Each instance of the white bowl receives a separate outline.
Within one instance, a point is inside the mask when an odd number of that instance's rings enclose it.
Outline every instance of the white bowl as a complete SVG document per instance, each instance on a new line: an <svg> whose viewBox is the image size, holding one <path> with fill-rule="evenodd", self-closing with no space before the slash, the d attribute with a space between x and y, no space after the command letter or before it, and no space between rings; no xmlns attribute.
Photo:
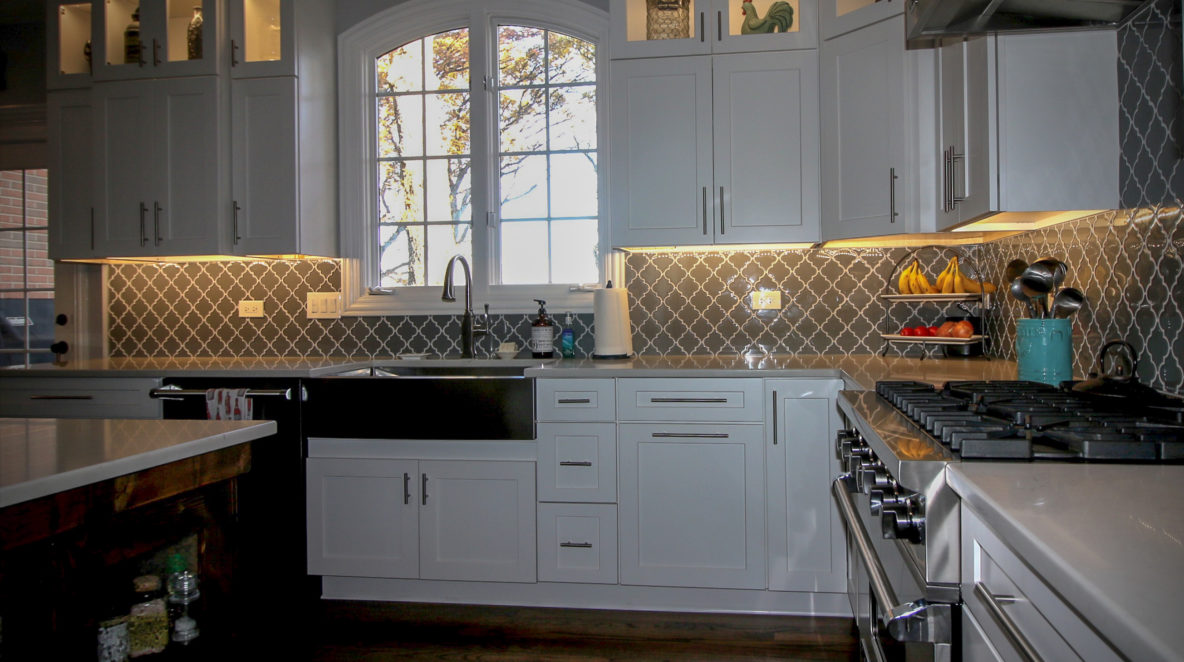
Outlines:
<svg viewBox="0 0 1184 662"><path fill-rule="evenodd" d="M498 351L497 355L500 359L509 360L515 358L518 352L516 349L511 351Z"/></svg>

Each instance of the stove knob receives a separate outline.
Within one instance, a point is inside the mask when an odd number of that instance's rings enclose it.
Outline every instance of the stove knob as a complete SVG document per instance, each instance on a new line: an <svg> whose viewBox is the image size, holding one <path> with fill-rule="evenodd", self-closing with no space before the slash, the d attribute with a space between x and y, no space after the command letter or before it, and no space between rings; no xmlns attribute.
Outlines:
<svg viewBox="0 0 1184 662"><path fill-rule="evenodd" d="M863 457L853 456L848 459L847 469L849 474L854 478L858 490L863 492L863 475L866 470L870 469L875 465L876 461Z"/></svg>
<svg viewBox="0 0 1184 662"><path fill-rule="evenodd" d="M905 506L907 498L906 496L897 492L895 484L889 489L872 489L869 493L869 509L872 515L879 515L883 510L898 508Z"/></svg>
<svg viewBox="0 0 1184 662"><path fill-rule="evenodd" d="M884 489L889 487L892 480L887 470L882 464L877 461L874 465L869 468L864 469L861 479L862 492L867 493L874 489Z"/></svg>
<svg viewBox="0 0 1184 662"><path fill-rule="evenodd" d="M849 455L851 449L854 445L863 443L856 432L844 430L838 433L836 437L836 452L838 456L844 458Z"/></svg>
<svg viewBox="0 0 1184 662"><path fill-rule="evenodd" d="M893 539L905 539L917 543L922 542L924 534L924 516L910 508L885 508L881 514L882 533L884 538Z"/></svg>

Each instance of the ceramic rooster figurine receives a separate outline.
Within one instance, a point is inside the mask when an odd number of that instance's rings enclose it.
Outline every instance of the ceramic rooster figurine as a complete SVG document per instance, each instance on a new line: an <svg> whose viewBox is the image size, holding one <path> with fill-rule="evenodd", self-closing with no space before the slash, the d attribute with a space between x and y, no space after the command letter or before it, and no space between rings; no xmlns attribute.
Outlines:
<svg viewBox="0 0 1184 662"><path fill-rule="evenodd" d="M773 3L763 18L758 15L753 3L749 0L744 0L741 4L744 19L741 26L741 34L759 34L777 32L786 32L793 24L794 10L786 1L780 0Z"/></svg>

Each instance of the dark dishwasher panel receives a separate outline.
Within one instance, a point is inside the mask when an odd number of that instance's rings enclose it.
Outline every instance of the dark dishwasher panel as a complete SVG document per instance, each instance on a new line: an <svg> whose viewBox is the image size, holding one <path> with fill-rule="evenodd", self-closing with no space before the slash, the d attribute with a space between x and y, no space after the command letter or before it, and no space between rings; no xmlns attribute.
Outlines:
<svg viewBox="0 0 1184 662"><path fill-rule="evenodd" d="M308 379L305 427L307 437L365 438L376 439L534 440L534 380L530 378L493 377L471 378L344 377Z"/></svg>

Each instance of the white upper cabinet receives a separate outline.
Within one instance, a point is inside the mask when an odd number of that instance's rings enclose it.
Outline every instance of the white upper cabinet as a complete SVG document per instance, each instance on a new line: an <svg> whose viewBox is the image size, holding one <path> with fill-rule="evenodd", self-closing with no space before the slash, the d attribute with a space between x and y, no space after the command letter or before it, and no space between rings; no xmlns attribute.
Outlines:
<svg viewBox="0 0 1184 662"><path fill-rule="evenodd" d="M819 234L819 161L817 85L817 55L814 51L787 52L676 58L660 58L613 62L611 128L612 135L613 245L618 246L653 246L817 241Z"/></svg>
<svg viewBox="0 0 1184 662"><path fill-rule="evenodd" d="M943 45L939 60L941 141L938 195L938 229L945 229L997 212L1035 212L1115 208L1119 202L1119 161L1117 56L1116 33L1103 30L1038 34L1013 34L959 40Z"/></svg>
<svg viewBox="0 0 1184 662"><path fill-rule="evenodd" d="M103 0L94 4L95 38L92 54L95 80L116 80L217 74L219 70L218 52L224 42L222 17L219 10L223 5L215 0Z"/></svg>
<svg viewBox="0 0 1184 662"><path fill-rule="evenodd" d="M290 75L296 74L297 0L231 0L229 9L230 37L230 71L234 78Z"/></svg>
<svg viewBox="0 0 1184 662"><path fill-rule="evenodd" d="M895 16L903 14L907 0L819 0L819 8L822 38L829 39ZM904 37L902 32L902 44Z"/></svg>
<svg viewBox="0 0 1184 662"><path fill-rule="evenodd" d="M611 58L626 58L813 48L817 46L817 0L753 0L746 2L731 0L612 0L610 7L612 25Z"/></svg>
<svg viewBox="0 0 1184 662"><path fill-rule="evenodd" d="M91 95L89 89L52 91L47 94L47 114L49 157L48 167L55 177L53 184L49 189L49 217L54 220L49 227L49 252L52 259L82 258L94 256L95 232L92 198L93 177L92 154L93 144Z"/></svg>

